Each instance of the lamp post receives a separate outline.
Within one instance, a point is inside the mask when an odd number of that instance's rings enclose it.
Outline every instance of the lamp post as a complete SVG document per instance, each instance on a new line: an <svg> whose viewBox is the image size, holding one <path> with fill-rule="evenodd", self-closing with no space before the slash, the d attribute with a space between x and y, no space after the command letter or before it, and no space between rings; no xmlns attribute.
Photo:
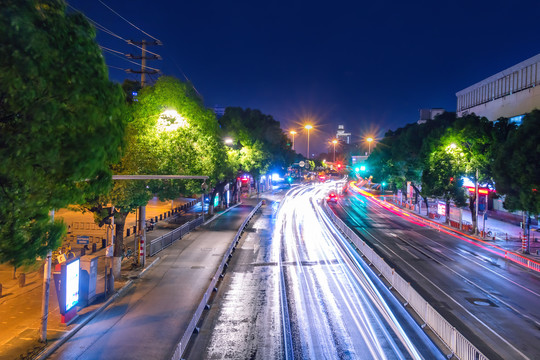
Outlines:
<svg viewBox="0 0 540 360"><path fill-rule="evenodd" d="M295 136L297 133L296 131L292 130L293 131L290 131L291 136L292 134L292 150L294 150Z"/></svg>
<svg viewBox="0 0 540 360"><path fill-rule="evenodd" d="M336 158L336 145L338 141L335 138L332 142L333 146L333 152L334 150L333 157L333 161L335 164Z"/></svg>
<svg viewBox="0 0 540 360"><path fill-rule="evenodd" d="M312 125L308 124L304 126L307 131L307 159L311 158L310 157L309 150L309 137L310 131L313 127Z"/></svg>
<svg viewBox="0 0 540 360"><path fill-rule="evenodd" d="M368 137L366 140L368 143L368 155L370 155L371 149L370 151L371 147L371 143L374 139L372 137Z"/></svg>
<svg viewBox="0 0 540 360"><path fill-rule="evenodd" d="M233 145L233 139L231 138L225 138L224 141L225 144L231 146L229 145Z"/></svg>

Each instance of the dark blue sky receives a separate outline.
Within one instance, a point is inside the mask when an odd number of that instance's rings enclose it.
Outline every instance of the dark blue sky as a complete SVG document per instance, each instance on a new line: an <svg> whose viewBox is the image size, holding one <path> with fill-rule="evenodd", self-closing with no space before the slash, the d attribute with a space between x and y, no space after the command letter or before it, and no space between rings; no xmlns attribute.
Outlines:
<svg viewBox="0 0 540 360"><path fill-rule="evenodd" d="M193 83L209 107L216 105L257 108L280 121L283 129L299 128L310 117L318 130L311 132L310 146L313 152L325 151L325 144L335 133L338 124L344 124L357 141L370 134L382 137L384 132L418 120L420 108L441 107L454 112L456 107L455 92L540 52L538 25L540 1L387 1L182 1L102 0L121 15L149 34L161 40L164 46L148 48L162 55L163 61L151 61L148 65L160 68L164 74L184 78L182 71ZM72 0L68 3L124 39L150 39L102 5L99 0ZM121 52L138 54L139 50L110 35L100 32L97 39L101 45ZM107 65L123 68L137 67L124 60L106 53ZM136 77L111 67L110 77L117 81ZM296 150L306 153L305 134L296 135Z"/></svg>

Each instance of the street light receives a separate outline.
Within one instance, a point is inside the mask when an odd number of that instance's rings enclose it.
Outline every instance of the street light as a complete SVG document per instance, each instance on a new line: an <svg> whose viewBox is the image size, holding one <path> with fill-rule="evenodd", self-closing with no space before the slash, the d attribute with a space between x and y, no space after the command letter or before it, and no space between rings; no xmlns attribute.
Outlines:
<svg viewBox="0 0 540 360"><path fill-rule="evenodd" d="M233 143L233 139L231 138L225 138L224 141L225 144L228 145L232 145Z"/></svg>
<svg viewBox="0 0 540 360"><path fill-rule="evenodd" d="M308 124L304 127L307 131L307 159L311 158L310 157L309 150L309 137L310 131L313 127L312 125Z"/></svg>
<svg viewBox="0 0 540 360"><path fill-rule="evenodd" d="M369 149L368 147L369 151L368 149L368 155L370 155L371 149L370 151L371 147L371 143L374 139L372 137L368 137L366 140L368 143Z"/></svg>
<svg viewBox="0 0 540 360"><path fill-rule="evenodd" d="M296 131L292 130L293 131L290 131L291 136L292 134L292 150L294 150L295 136L297 133Z"/></svg>
<svg viewBox="0 0 540 360"><path fill-rule="evenodd" d="M332 141L334 153L333 161L335 162L336 160L335 152L336 150L336 145L338 141L335 139Z"/></svg>
<svg viewBox="0 0 540 360"><path fill-rule="evenodd" d="M156 127L158 131L162 132L163 131L167 131L169 132L174 131L182 127L188 126L187 120L174 109L167 109L160 114Z"/></svg>

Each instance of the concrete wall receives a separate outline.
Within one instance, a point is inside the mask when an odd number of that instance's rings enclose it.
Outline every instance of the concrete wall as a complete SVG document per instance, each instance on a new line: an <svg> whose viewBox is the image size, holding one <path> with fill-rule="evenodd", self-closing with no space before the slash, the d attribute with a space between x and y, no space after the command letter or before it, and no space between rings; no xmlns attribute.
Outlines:
<svg viewBox="0 0 540 360"><path fill-rule="evenodd" d="M484 116L490 120L494 121L501 117L508 117L508 118L530 112L535 109L540 109L540 86L536 86L531 88L502 97L470 108L462 111L458 111L458 116L462 116L473 113L479 116Z"/></svg>

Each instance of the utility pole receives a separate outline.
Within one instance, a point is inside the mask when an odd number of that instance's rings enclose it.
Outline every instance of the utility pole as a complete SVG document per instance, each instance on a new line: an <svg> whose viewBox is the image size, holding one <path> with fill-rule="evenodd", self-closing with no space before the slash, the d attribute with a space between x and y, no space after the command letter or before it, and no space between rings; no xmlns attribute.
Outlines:
<svg viewBox="0 0 540 360"><path fill-rule="evenodd" d="M158 74L159 70L151 67L149 71L145 61L149 60L160 60L162 59L160 55L147 51L147 46L158 46L163 44L158 40L149 42L145 40L139 42L131 40L127 40L128 44L142 47L141 48L142 52L140 56L131 54L127 54L126 56L131 59L136 59L141 60L141 70L128 69L127 72L141 74L141 87L144 87L146 84L146 74ZM152 55L147 55L147 52L151 54Z"/></svg>
<svg viewBox="0 0 540 360"><path fill-rule="evenodd" d="M51 273L51 266L52 250L48 250L47 256L44 268L43 286L42 309L42 313L40 331L40 342L45 343L47 340L47 329L49 306L50 285ZM51 212L51 222L54 222L54 216L55 212L54 209Z"/></svg>

